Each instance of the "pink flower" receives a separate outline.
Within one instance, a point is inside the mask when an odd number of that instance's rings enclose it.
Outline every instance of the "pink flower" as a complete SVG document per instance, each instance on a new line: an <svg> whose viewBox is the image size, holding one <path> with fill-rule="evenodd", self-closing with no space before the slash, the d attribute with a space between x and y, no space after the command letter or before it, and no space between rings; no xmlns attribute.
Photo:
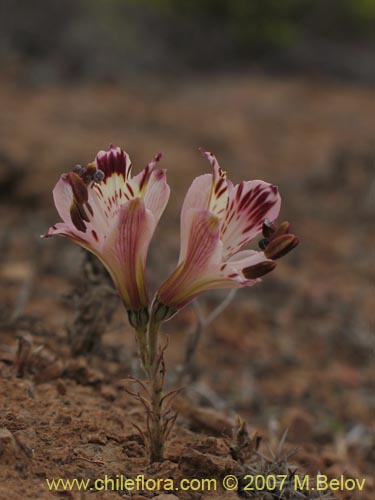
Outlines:
<svg viewBox="0 0 375 500"><path fill-rule="evenodd" d="M147 317L148 299L145 281L145 267L148 248L156 226L168 201L170 190L167 184L165 171L154 167L162 155L157 156L136 176L131 178L131 162L126 152L111 145L109 151L100 151L93 162L84 167L78 166L71 171L61 176L53 191L55 205L63 222L53 225L45 236L63 235L95 254L102 262L110 274L128 311L136 312L131 318L137 324L137 311Z"/></svg>
<svg viewBox="0 0 375 500"><path fill-rule="evenodd" d="M176 311L207 290L221 288L237 288L253 285L260 281L260 277L273 270L277 264L273 261L282 256L298 244L298 238L289 233L289 224L283 223L279 229L272 223L278 216L281 202L277 187L260 180L246 181L234 186L226 177L213 154L204 151L203 155L209 159L214 173L200 176L194 180L185 198L181 213L181 249L177 267L170 277L159 287L153 307L154 315L160 320L170 319ZM261 241L265 251L239 250L261 233L263 228L267 238Z"/></svg>

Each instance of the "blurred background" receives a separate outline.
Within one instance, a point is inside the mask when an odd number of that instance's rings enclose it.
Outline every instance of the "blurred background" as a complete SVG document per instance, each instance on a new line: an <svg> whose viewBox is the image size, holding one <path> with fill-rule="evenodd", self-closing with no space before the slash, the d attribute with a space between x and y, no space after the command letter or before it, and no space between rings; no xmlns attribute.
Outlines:
<svg viewBox="0 0 375 500"><path fill-rule="evenodd" d="M17 74L35 83L46 84L52 81L76 82L89 79L93 81L121 81L141 75L172 77L180 80L199 74L206 74L216 71L241 71L261 67L283 72L300 71L332 75L364 82L374 81L375 73L373 61L374 43L375 3L371 0L287 0L280 2L273 0L79 0L51 1L3 0L0 25L2 36L0 56L3 64L9 64Z"/></svg>
<svg viewBox="0 0 375 500"><path fill-rule="evenodd" d="M174 268L179 248L179 212L185 192L195 176L209 171L209 166L196 149L201 146L214 152L234 183L257 177L279 185L283 206L280 220L288 219L302 242L259 287L239 291L232 305L205 332L197 358L195 378L200 384L200 403L243 414L254 425L272 430L290 427L289 439L294 443L309 442L310 450L353 446L351 467L364 473L374 461L374 253L373 222L375 203L374 165L375 161L375 2L371 0L128 0L2 0L0 18L0 218L1 339L3 358L16 351L16 335L25 330L64 359L69 356L69 327L79 313L79 303L66 299L84 274L82 251L64 239L40 240L39 236L58 220L50 191L61 173L93 159L98 151L113 143L128 150L136 173L160 150L163 154L162 166L167 169L172 196L155 238L149 257L149 282L153 288ZM126 320L120 307L114 319L101 327L103 350L113 363L92 359L109 377L121 377L128 373L135 342L130 334L125 339ZM169 367L182 362L186 337L196 322L194 309L188 308L165 327L170 334ZM225 295L212 294L202 301L203 310L210 311ZM31 330L37 321L43 329Z"/></svg>

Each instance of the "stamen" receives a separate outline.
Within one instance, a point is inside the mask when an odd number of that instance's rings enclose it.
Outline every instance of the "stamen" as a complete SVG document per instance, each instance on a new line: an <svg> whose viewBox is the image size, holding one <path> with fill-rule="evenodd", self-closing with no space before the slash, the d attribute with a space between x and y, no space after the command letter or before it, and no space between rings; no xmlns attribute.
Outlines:
<svg viewBox="0 0 375 500"><path fill-rule="evenodd" d="M276 229L276 227L274 223L267 219L265 219L263 223L262 231L265 238L269 238L272 236Z"/></svg>
<svg viewBox="0 0 375 500"><path fill-rule="evenodd" d="M104 180L105 175L103 171L98 169L97 169L93 176L93 178L94 182L99 183Z"/></svg>
<svg viewBox="0 0 375 500"><path fill-rule="evenodd" d="M290 232L290 223L287 221L283 221L276 229L274 233L273 234L271 239L273 239L285 234L289 234Z"/></svg>
<svg viewBox="0 0 375 500"><path fill-rule="evenodd" d="M274 260L278 259L288 253L293 249L299 244L299 238L292 234L284 234L274 239L272 239L265 249L264 253L267 258Z"/></svg>
<svg viewBox="0 0 375 500"><path fill-rule="evenodd" d="M84 173L85 172L85 168L81 165L77 164L73 169L73 172L77 174L81 177Z"/></svg>
<svg viewBox="0 0 375 500"><path fill-rule="evenodd" d="M258 243L258 245L261 250L265 250L268 244L269 244L269 240L266 238L261 239Z"/></svg>
<svg viewBox="0 0 375 500"><path fill-rule="evenodd" d="M96 166L92 163L91 163L87 165L82 176L82 179L83 181L87 186L93 181L94 175L96 171Z"/></svg>
<svg viewBox="0 0 375 500"><path fill-rule="evenodd" d="M276 263L272 261L265 261L243 269L242 272L245 278L250 279L256 279L269 273L276 267Z"/></svg>
<svg viewBox="0 0 375 500"><path fill-rule="evenodd" d="M78 204L83 204L87 202L88 200L88 193L87 188L82 178L77 174L73 172L69 172L68 175L68 179L72 189L74 197Z"/></svg>
<svg viewBox="0 0 375 500"><path fill-rule="evenodd" d="M87 228L82 216L84 213L84 211L82 215L82 207L81 207L76 203L78 202L73 202L70 208L70 214L72 222L76 229L84 233L86 232Z"/></svg>

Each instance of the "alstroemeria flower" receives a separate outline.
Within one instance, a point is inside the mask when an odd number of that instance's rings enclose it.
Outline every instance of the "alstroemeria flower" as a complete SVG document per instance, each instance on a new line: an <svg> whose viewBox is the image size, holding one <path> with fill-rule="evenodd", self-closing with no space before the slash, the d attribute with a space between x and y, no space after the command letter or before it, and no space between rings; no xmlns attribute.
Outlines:
<svg viewBox="0 0 375 500"><path fill-rule="evenodd" d="M145 279L145 267L148 248L156 226L168 201L170 191L164 170L154 168L162 155L157 156L135 177L131 177L131 164L128 154L119 148L111 145L109 151L100 151L97 155L95 161L85 167L77 166L71 171L61 176L53 191L55 205L63 222L53 225L45 236L63 235L95 254L102 262L110 274L128 311L133 312L133 322L137 324L137 314L147 315L148 301Z"/></svg>
<svg viewBox="0 0 375 500"><path fill-rule="evenodd" d="M246 181L234 186L220 167L214 155L206 152L202 154L209 159L214 173L200 176L194 180L186 195L181 212L181 250L177 268L158 290L153 307L154 315L160 320L169 319L177 311L206 290L224 288L237 288L254 285L261 277L274 269L277 264L273 261L282 256L298 244L298 238L289 233L289 225L283 223L278 230L272 222L278 217L281 202L277 187L260 180ZM263 240L264 251L246 250L239 250L261 233L263 228L268 238Z"/></svg>

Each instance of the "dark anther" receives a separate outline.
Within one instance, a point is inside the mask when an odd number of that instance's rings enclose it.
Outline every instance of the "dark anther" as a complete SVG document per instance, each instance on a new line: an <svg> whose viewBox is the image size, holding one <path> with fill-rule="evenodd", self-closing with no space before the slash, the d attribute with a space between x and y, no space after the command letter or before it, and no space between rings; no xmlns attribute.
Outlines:
<svg viewBox="0 0 375 500"><path fill-rule="evenodd" d="M282 235L289 234L291 225L290 224L288 221L283 221L276 229L274 233L273 234L271 239L277 238L277 237Z"/></svg>
<svg viewBox="0 0 375 500"><path fill-rule="evenodd" d="M82 166L78 164L73 168L73 172L79 175L80 176L82 176L84 174L85 170L86 169Z"/></svg>
<svg viewBox="0 0 375 500"><path fill-rule="evenodd" d="M82 178L83 181L87 186L93 181L96 170L96 165L95 167L94 163L89 163L85 168Z"/></svg>
<svg viewBox="0 0 375 500"><path fill-rule="evenodd" d="M264 237L270 239L274 232L275 232L276 228L275 224L270 221L271 220L265 219L263 223L262 232Z"/></svg>
<svg viewBox="0 0 375 500"><path fill-rule="evenodd" d="M274 239L272 239L267 247L264 252L265 256L270 259L275 260L287 254L299 244L299 238L292 234L284 234Z"/></svg>
<svg viewBox="0 0 375 500"><path fill-rule="evenodd" d="M268 244L269 244L269 240L265 238L263 239L261 239L258 243L258 245L261 250L265 250Z"/></svg>
<svg viewBox="0 0 375 500"><path fill-rule="evenodd" d="M103 171L98 169L97 169L93 176L93 180L98 183L102 181L104 179L105 175Z"/></svg>
<svg viewBox="0 0 375 500"><path fill-rule="evenodd" d="M74 197L78 204L83 204L87 202L88 200L88 193L87 188L82 178L77 174L73 172L69 172L68 175L68 179L72 189Z"/></svg>
<svg viewBox="0 0 375 500"><path fill-rule="evenodd" d="M73 201L73 202L70 208L70 215L73 225L80 231L84 233L85 233L87 229L84 220L88 221L86 213L84 211L83 207L76 202L78 201Z"/></svg>
<svg viewBox="0 0 375 500"><path fill-rule="evenodd" d="M256 279L269 273L276 267L276 263L272 261L266 261L259 263L249 267L243 269L242 272L245 278L250 279Z"/></svg>

